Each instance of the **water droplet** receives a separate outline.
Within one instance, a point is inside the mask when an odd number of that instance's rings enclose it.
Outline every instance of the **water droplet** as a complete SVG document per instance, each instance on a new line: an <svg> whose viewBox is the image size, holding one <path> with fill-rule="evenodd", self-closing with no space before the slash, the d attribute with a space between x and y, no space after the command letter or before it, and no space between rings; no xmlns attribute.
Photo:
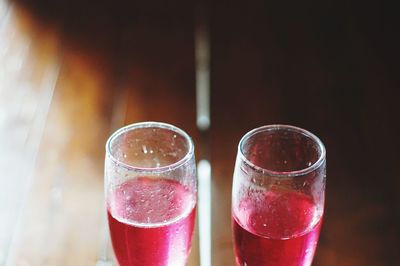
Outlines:
<svg viewBox="0 0 400 266"><path fill-rule="evenodd" d="M149 153L148 152L146 145L142 145L142 152L145 154Z"/></svg>
<svg viewBox="0 0 400 266"><path fill-rule="evenodd" d="M177 138L177 135L175 134L174 133L173 138Z"/></svg>
<svg viewBox="0 0 400 266"><path fill-rule="evenodd" d="M287 164L287 160L284 160L284 164Z"/></svg>
<svg viewBox="0 0 400 266"><path fill-rule="evenodd" d="M125 153L123 153L123 158L127 158L127 154Z"/></svg>

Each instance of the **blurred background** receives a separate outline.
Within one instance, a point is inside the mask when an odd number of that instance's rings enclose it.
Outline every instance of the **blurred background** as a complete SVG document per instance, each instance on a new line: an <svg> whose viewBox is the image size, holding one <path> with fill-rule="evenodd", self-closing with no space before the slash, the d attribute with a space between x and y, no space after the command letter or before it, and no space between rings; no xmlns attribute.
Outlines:
<svg viewBox="0 0 400 266"><path fill-rule="evenodd" d="M211 220L211 263L218 266L235 265L230 227L230 195L237 144L244 133L258 126L275 123L292 124L309 130L321 138L327 149L327 194L324 224L313 265L400 265L400 181L399 74L398 10L383 1L305 1L292 3L275 1L155 1L68 1L0 0L0 265L109 265L112 258L105 217L103 186L104 145L109 134L117 128L129 123L150 120L172 123L188 132L195 140L198 160L204 158L211 161L211 215L206 214L200 219ZM194 240L189 265L200 265L198 231ZM206 116L205 123L198 123L199 111Z"/></svg>

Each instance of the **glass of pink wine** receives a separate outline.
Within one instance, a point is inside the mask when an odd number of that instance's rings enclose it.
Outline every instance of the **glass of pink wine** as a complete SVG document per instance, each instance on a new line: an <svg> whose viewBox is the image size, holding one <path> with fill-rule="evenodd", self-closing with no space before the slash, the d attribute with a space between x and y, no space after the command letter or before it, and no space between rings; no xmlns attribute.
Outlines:
<svg viewBox="0 0 400 266"><path fill-rule="evenodd" d="M254 129L243 136L239 144L234 174L232 194L232 221L236 264L243 266L308 266L312 263L320 231L324 209L325 185L326 180L325 159L325 149L323 143L313 134L303 129L286 125L270 125Z"/></svg>
<svg viewBox="0 0 400 266"><path fill-rule="evenodd" d="M188 134L176 127L168 124L156 122L144 122L129 125L118 130L108 140L106 146L105 171L105 193L109 227L114 253L120 266L162 266L171 265L178 266L185 265L190 249L194 226L197 197L196 196L196 174L193 143Z"/></svg>

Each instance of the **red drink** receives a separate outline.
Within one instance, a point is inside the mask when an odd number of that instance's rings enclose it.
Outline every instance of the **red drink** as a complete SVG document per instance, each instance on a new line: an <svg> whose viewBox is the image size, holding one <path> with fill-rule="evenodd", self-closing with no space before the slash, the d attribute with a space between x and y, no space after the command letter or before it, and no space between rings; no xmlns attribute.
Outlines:
<svg viewBox="0 0 400 266"><path fill-rule="evenodd" d="M139 177L128 181L118 186L108 200L108 217L113 247L118 261L121 266L129 266L138 265L142 266L169 265L177 266L186 264L187 256L190 250L195 218L195 195L178 182L170 179L158 179L147 177Z"/></svg>
<svg viewBox="0 0 400 266"><path fill-rule="evenodd" d="M235 241L235 252L237 265L256 266L262 266L269 265L278 266L311 265L319 236L321 224L322 210L318 210L311 198L304 194L298 192L280 191L261 192L257 197L245 198L240 202L238 207L233 212L233 229Z"/></svg>

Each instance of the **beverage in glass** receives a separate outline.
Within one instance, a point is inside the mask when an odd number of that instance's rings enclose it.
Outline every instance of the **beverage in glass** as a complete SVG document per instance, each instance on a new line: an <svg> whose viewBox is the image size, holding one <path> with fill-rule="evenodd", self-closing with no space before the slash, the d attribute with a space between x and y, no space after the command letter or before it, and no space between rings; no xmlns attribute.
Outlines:
<svg viewBox="0 0 400 266"><path fill-rule="evenodd" d="M321 227L324 208L325 186L325 148L321 141L313 134L303 129L286 125L271 125L261 127L253 130L244 135L239 144L237 158L235 166L232 193L232 222L234 241L234 248L237 265L256 266L272 265L277 266L310 266L314 256Z"/></svg>
<svg viewBox="0 0 400 266"><path fill-rule="evenodd" d="M172 125L156 122L144 122L127 126L116 131L109 139L106 145L105 174L105 195L110 233L115 256L120 266L152 265L156 266L177 265L185 265L190 249L194 225L197 199L196 194L196 174L193 143L190 137L182 130Z"/></svg>

